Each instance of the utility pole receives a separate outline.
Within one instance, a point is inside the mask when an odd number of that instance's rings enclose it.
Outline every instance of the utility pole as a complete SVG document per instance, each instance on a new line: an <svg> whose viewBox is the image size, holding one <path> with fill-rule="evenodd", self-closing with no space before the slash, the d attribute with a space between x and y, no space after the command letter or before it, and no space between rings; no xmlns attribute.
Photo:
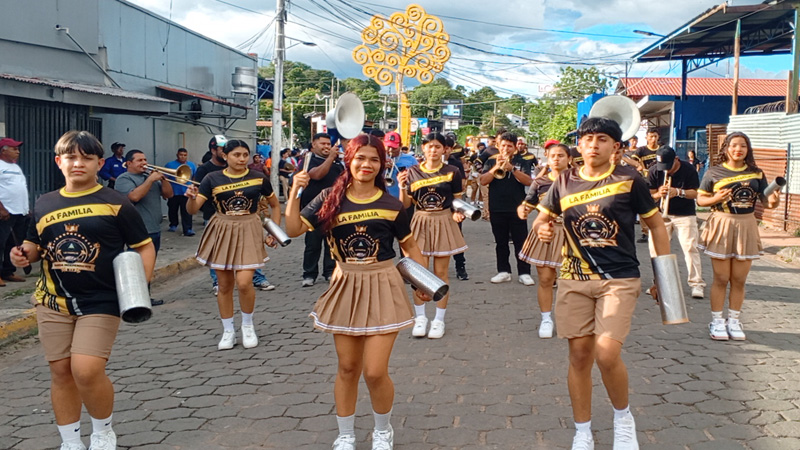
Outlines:
<svg viewBox="0 0 800 450"><path fill-rule="evenodd" d="M282 123L283 89L283 68L285 57L285 40L284 29L286 18L285 0L276 0L276 16L275 23L276 35L274 57L274 90L272 124L271 149L272 170L270 176L270 181L273 187L279 186L278 170L280 157L280 152L282 145Z"/></svg>
<svg viewBox="0 0 800 450"><path fill-rule="evenodd" d="M293 128L294 124L293 103L290 103L290 116L289 143L288 148L292 149L294 141L293 140Z"/></svg>

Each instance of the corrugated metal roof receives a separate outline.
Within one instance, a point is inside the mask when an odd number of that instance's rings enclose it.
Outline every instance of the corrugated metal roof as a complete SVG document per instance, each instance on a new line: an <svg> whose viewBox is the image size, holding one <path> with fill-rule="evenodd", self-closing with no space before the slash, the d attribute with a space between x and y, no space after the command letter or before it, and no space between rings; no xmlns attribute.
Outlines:
<svg viewBox="0 0 800 450"><path fill-rule="evenodd" d="M68 89L80 92L130 99L168 103L173 103L173 101L168 99L132 91L129 91L113 87L92 85L60 80L31 77L4 73L0 73L0 78L28 83L64 89Z"/></svg>
<svg viewBox="0 0 800 450"><path fill-rule="evenodd" d="M163 85L158 85L157 89L179 95L179 96L195 98L212 102L228 106L247 110L249 107L235 103L216 97L206 94L185 90Z"/></svg>
<svg viewBox="0 0 800 450"><path fill-rule="evenodd" d="M681 77L653 77L651 78L620 78L620 84L617 88L617 93L625 89L625 95L632 97L641 97L649 95L681 96ZM774 79L739 79L739 96L755 96L778 97L782 98L786 96L788 84L786 80ZM687 78L687 96L732 96L733 90L733 78Z"/></svg>

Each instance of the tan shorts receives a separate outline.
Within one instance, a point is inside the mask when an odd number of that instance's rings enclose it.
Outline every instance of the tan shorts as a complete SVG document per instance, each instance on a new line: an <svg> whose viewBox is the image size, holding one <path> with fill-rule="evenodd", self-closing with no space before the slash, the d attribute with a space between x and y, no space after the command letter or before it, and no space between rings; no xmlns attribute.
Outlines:
<svg viewBox="0 0 800 450"><path fill-rule="evenodd" d="M608 337L623 343L629 333L632 317L641 288L640 278L627 278L626 279L592 280L586 281L559 279L555 308L556 328L559 337L569 339L594 335Z"/></svg>
<svg viewBox="0 0 800 450"><path fill-rule="evenodd" d="M55 311L40 304L36 306L36 310L39 333L39 337L45 352L46 361L51 362L67 358L73 354L77 354L101 357L108 360L120 323L120 318L112 315L96 314L81 316L66 315Z"/></svg>

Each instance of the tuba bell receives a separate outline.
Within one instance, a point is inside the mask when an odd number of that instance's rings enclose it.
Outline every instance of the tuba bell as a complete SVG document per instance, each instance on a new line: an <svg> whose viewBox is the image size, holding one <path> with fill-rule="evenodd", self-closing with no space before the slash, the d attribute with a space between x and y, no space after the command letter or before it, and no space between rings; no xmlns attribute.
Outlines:
<svg viewBox="0 0 800 450"><path fill-rule="evenodd" d="M350 139L354 138L362 131L366 117L363 104L359 98L354 93L346 92L340 96L337 100L335 108L327 113L326 118L326 125L328 134L331 135L331 141L333 145L339 138Z"/></svg>
<svg viewBox="0 0 800 450"><path fill-rule="evenodd" d="M591 109L588 117L604 117L612 120L618 123L623 132L621 140L626 141L635 135L639 128L641 123L641 116L635 102L628 97L620 95L610 95L602 98L595 103Z"/></svg>

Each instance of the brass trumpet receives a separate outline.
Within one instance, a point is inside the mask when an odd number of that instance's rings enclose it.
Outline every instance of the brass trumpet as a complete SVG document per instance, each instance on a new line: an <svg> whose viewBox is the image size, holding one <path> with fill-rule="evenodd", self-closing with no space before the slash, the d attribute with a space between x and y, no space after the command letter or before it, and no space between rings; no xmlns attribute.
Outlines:
<svg viewBox="0 0 800 450"><path fill-rule="evenodd" d="M497 159L496 165L497 163L498 168L494 173L494 178L497 179L501 179L505 178L508 172L508 171L500 167L504 165L505 165L506 161L505 159Z"/></svg>
<svg viewBox="0 0 800 450"><path fill-rule="evenodd" d="M151 172L155 171L174 178L174 180L169 180L170 182L174 182L178 184L187 185L192 184L199 185L200 183L191 179L192 175L192 170L187 164L183 164L175 169L171 169L164 167L147 164L146 167L147 171Z"/></svg>

